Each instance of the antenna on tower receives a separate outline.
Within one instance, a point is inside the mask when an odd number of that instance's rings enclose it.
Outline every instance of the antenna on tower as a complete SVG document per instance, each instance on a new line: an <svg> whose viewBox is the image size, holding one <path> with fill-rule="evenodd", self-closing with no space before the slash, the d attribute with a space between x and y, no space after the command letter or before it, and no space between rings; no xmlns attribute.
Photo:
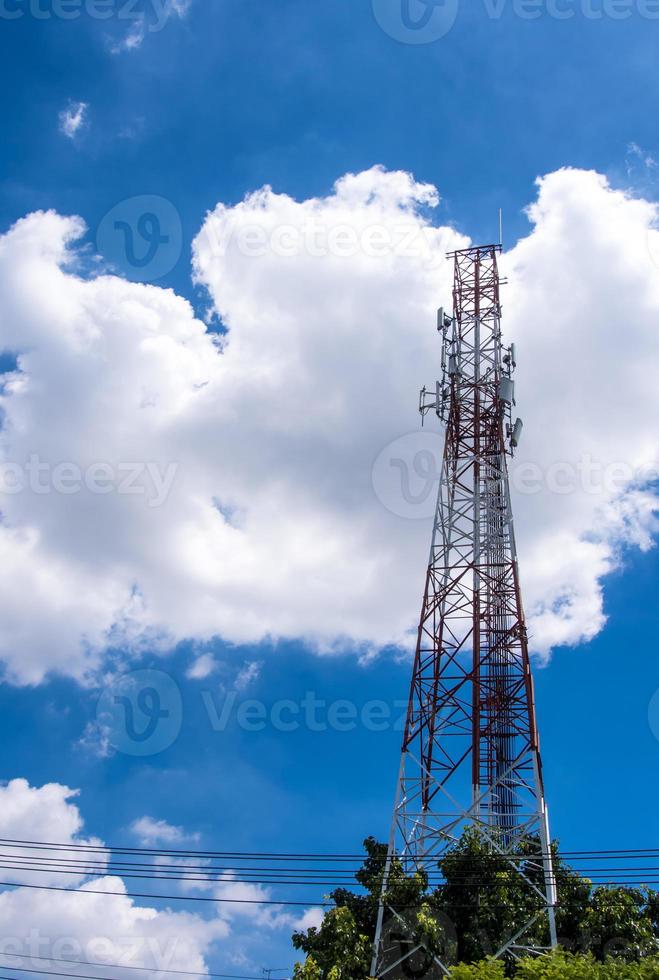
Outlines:
<svg viewBox="0 0 659 980"><path fill-rule="evenodd" d="M503 209L499 207L499 245L503 251Z"/></svg>

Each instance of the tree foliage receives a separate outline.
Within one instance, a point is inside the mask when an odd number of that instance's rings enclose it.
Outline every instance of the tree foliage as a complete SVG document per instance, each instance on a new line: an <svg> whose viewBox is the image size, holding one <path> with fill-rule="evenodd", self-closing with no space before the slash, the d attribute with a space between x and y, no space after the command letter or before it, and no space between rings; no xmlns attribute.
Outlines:
<svg viewBox="0 0 659 980"><path fill-rule="evenodd" d="M372 950L372 936L361 932L353 913L346 905L333 909L327 914L320 928L309 930L308 938L303 943L294 936L294 944L311 952L304 966L295 968L295 980L352 980L357 977L368 977Z"/></svg>
<svg viewBox="0 0 659 980"><path fill-rule="evenodd" d="M421 944L429 955L438 955L444 963L462 964L453 968L452 980L498 980L508 975L530 980L554 980L555 976L589 980L659 980L659 894L644 888L596 887L565 864L555 852L554 866L558 891L557 927L562 952L518 963L492 959L508 938L537 916L526 938L536 946L550 945L542 895L544 874L532 856L538 844L532 841L516 855L516 862L524 877L504 858L494 853L476 829L470 828L430 873L443 884L430 888L427 874L406 875L400 862L394 860L389 874L386 904L398 911L395 921L411 946ZM366 859L356 878L362 892L339 888L330 895L335 907L327 914L320 928L294 934L293 945L306 954L306 962L296 967L295 980L368 980L387 851L386 846L371 838L365 841Z"/></svg>
<svg viewBox="0 0 659 980"><path fill-rule="evenodd" d="M517 964L512 975L517 980L657 980L659 976L659 958L653 956L638 962L629 962L611 959L599 961L591 954L574 954L561 951L551 955L524 959ZM499 966L500 973L491 972L495 964L491 963L483 963L468 967L459 966L450 971L450 980L497 980L504 977L503 968Z"/></svg>
<svg viewBox="0 0 659 980"><path fill-rule="evenodd" d="M561 951L552 955L523 959L516 966L511 974L514 980L657 980L659 976L659 957L650 957L639 962L631 963L609 959L605 961L598 961L590 954L574 954ZM461 964L452 968L449 975L449 980L507 980L504 965L501 961L484 961L474 964Z"/></svg>

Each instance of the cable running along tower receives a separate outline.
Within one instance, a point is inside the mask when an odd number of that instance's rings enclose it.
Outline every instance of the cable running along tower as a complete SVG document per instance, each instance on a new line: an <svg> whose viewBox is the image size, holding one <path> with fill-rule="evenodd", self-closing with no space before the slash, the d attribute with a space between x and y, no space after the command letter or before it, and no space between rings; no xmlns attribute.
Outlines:
<svg viewBox="0 0 659 980"><path fill-rule="evenodd" d="M496 956L538 952L527 935L540 917L546 916L551 946L556 944L555 914L556 896L525 623L520 590L507 461L521 438L522 420L513 422L515 347L502 347L500 289L497 259L501 246L485 246L454 252L453 317L439 310L438 327L442 343L443 380L433 392L421 391L421 417L434 410L446 425L444 455L416 653L389 852L378 919L372 975L390 980L400 977L440 977L448 971L439 954L423 958L424 948L411 942L402 912L386 905L387 887L394 858L410 874L419 869L431 872L469 824L476 827L491 853L501 855L523 879L538 913L504 941ZM524 864L518 860L520 852L529 855Z"/></svg>

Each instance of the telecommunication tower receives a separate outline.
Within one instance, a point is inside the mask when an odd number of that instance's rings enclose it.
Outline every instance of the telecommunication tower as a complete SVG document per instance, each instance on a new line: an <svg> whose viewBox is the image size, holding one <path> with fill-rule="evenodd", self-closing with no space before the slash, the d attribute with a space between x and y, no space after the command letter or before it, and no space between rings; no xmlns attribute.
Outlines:
<svg viewBox="0 0 659 980"><path fill-rule="evenodd" d="M379 912L372 970L372 977L441 976L449 972L439 956L433 956L429 969L415 973L420 947L400 941L405 918L385 900L393 859L400 861L405 872L430 871L470 824L475 827L491 852L500 856L524 879L538 910L520 930L505 939L495 956L535 952L528 934L541 916L546 916L551 947L556 945L556 894L525 621L522 603L508 476L508 460L519 443L522 420L513 420L515 348L502 346L500 288L497 258L501 245L468 248L451 254L454 261L453 316L438 311L438 327L442 344L443 379L432 392L421 391L421 416L434 411L446 425L442 470L412 680L390 844ZM520 852L529 856L525 866L519 861Z"/></svg>

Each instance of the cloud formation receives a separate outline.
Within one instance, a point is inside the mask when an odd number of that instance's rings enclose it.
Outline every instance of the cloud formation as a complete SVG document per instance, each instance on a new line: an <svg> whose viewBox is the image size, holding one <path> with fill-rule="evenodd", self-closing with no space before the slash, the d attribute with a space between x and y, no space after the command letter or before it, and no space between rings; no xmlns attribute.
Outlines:
<svg viewBox="0 0 659 980"><path fill-rule="evenodd" d="M70 102L67 107L60 112L58 117L60 133L73 140L85 124L87 119L88 104L84 102L79 101L77 102Z"/></svg>
<svg viewBox="0 0 659 980"><path fill-rule="evenodd" d="M0 951L6 969L66 969L55 964L68 959L105 967L116 965L141 968L146 979L170 970L190 971L204 977L208 972L207 960L211 947L230 961L249 952L255 924L262 929L292 931L303 923L317 921L320 910L309 908L298 917L286 914L280 906L260 904L271 899L271 890L236 882L237 873L226 873L219 882L205 881L197 888L224 902L204 907L205 915L185 910L185 900L176 909L152 907L148 899L135 900L127 894L128 888L121 877L103 873L108 854L96 838L82 836L83 822L77 806L72 801L78 792L56 783L34 788L22 778L0 787L0 837L73 846L71 851L42 849L37 852L13 848L14 864L39 865L40 871L2 870L3 879L18 887L0 891ZM149 842L176 843L196 837L159 819L141 818L133 827L148 836ZM167 869L179 868L182 876L187 862L169 859ZM29 887L36 885L70 889L57 892L56 902L52 891ZM73 861L83 862L81 873L67 871ZM100 848L96 853L72 849L82 845ZM182 900L194 887L180 883ZM176 881L165 878L168 893L177 887ZM154 892L162 891L163 881L153 881ZM140 890L150 887L147 881L140 881ZM50 965L44 959L57 961Z"/></svg>
<svg viewBox="0 0 659 980"><path fill-rule="evenodd" d="M172 825L161 819L155 819L149 816L143 816L133 822L130 829L137 839L140 845L144 847L154 847L158 845L165 845L176 846L193 843L199 840L199 835L195 833L190 834L180 827Z"/></svg>
<svg viewBox="0 0 659 980"><path fill-rule="evenodd" d="M147 34L160 32L172 17L181 20L185 18L190 8L192 0L150 0L146 12L135 13L131 10L132 23L124 36L110 44L110 52L115 55L136 50L140 48Z"/></svg>
<svg viewBox="0 0 659 980"><path fill-rule="evenodd" d="M528 211L534 230L507 255L504 269L511 281L506 290L506 333L519 341L518 395L527 430L512 476L520 489L515 501L523 575L534 645L545 654L557 644L575 644L594 637L605 624L603 585L607 574L621 565L626 547L649 549L658 530L659 441L652 421L659 406L651 369L659 354L659 332L656 326L659 307L659 231L655 230L656 205L610 188L602 175L565 169L540 180L538 198ZM539 481L525 487L525 474L542 474Z"/></svg>
<svg viewBox="0 0 659 980"><path fill-rule="evenodd" d="M441 433L419 429L415 400L421 384L434 384L440 366L434 308L450 305L451 269L444 253L468 242L453 229L430 223L438 192L407 174L376 169L342 178L328 196L300 202L265 187L234 207L219 205L209 214L193 246L195 277L207 290L224 332L210 331L172 291L107 276L84 280L75 264L81 220L44 212L26 217L0 239L1 345L18 355L18 370L3 376L1 452L5 469L0 551L6 573L0 586L0 652L12 681L33 684L51 670L83 678L100 665L107 647L166 649L184 638L205 642L218 635L235 644L299 636L323 653L349 649L366 655L388 644L408 644L415 631L436 485L432 460L441 450ZM627 546L647 548L653 540L656 499L646 477L657 464L656 397L646 366L656 361L659 276L655 205L614 190L598 174L564 169L541 180L528 234L505 258L504 330L519 345L518 401L527 428L514 475L522 577L534 648L544 656L557 643L576 643L594 636L605 623L601 585ZM373 463L383 458L388 481L374 486ZM588 459L603 471L584 485ZM135 467L129 489L120 487L127 463ZM530 487L521 464L533 464L534 488ZM164 493L156 475L175 473ZM608 469L613 462L625 467L615 480Z"/></svg>
<svg viewBox="0 0 659 980"><path fill-rule="evenodd" d="M0 838L5 841L32 841L65 845L61 850L40 851L4 843L3 848L12 866L2 871L3 880L17 884L35 883L49 885L72 886L79 885L86 877L84 870L77 871L80 854L74 849L67 851L66 844L84 845L94 849L92 861L102 873L109 857L99 839L80 836L82 821L78 808L72 801L78 796L77 791L56 783L47 784L39 788L30 786L25 779L18 778L0 786ZM36 865L52 865L52 870L30 871Z"/></svg>
<svg viewBox="0 0 659 980"><path fill-rule="evenodd" d="M0 891L0 950L4 958L18 953L21 957L4 966L45 968L39 957L72 958L92 963L129 963L156 972L166 967L207 972L205 956L211 944L230 935L227 925L217 919L206 921L193 914L141 906L126 895L126 887L120 878L103 874L109 855L97 838L82 835L83 821L76 803L77 791L56 783L34 788L25 779L15 779L0 788L0 836L6 840L23 840L72 845L72 850L11 848L15 868L2 870L3 880L18 885L15 889ZM72 890L58 892L55 903L52 891L41 891L27 885L53 886ZM80 852L80 844L97 850ZM34 963L25 961L25 957L36 957ZM40 870L27 870L38 865Z"/></svg>

